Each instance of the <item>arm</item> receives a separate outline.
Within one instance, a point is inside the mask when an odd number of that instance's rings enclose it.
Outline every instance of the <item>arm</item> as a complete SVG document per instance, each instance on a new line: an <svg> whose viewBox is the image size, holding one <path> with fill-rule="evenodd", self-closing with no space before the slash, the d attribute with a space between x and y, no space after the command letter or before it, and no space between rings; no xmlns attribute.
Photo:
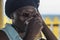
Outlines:
<svg viewBox="0 0 60 40"><path fill-rule="evenodd" d="M37 36L36 35L38 34L41 33L41 32L38 32L42 30L42 32L43 32L47 40L57 40L57 38L54 36L54 34L51 32L51 30L47 27L47 25L44 23L43 19L42 19L41 14L40 17L38 18L40 20L40 22L36 23L32 21L32 23L28 26L32 28L29 28L29 30L32 30L32 31L29 31L27 32L27 35L24 40L34 40ZM43 29L40 28L42 27L43 24ZM40 25L39 23L43 23ZM40 18L40 19L39 18ZM32 36L33 35L33 36Z"/></svg>
<svg viewBox="0 0 60 40"><path fill-rule="evenodd" d="M9 40L7 36L4 32L0 30L0 40Z"/></svg>
<svg viewBox="0 0 60 40"><path fill-rule="evenodd" d="M38 38L37 34L38 35L41 37L41 33L42 27L41 21L38 20L39 18L38 19L31 21L29 25L28 26L28 30L27 34L24 39L25 40L37 40ZM38 27L38 25L39 25L39 26Z"/></svg>
<svg viewBox="0 0 60 40"><path fill-rule="evenodd" d="M57 40L57 38L55 36L47 26L47 25L43 22L44 29L43 27L42 31L44 34L47 40Z"/></svg>
<svg viewBox="0 0 60 40"><path fill-rule="evenodd" d="M57 39L50 29L49 29L43 20L40 14L41 13L38 13L42 21L43 27L42 31L44 34L47 40L57 40Z"/></svg>

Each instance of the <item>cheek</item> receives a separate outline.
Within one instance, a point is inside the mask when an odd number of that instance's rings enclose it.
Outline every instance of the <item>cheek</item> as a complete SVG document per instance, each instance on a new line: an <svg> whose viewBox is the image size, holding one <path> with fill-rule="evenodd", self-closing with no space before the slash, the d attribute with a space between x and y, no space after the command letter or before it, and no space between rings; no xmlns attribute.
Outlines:
<svg viewBox="0 0 60 40"><path fill-rule="evenodd" d="M23 17L18 18L20 19L20 21L24 22L25 20L25 18Z"/></svg>

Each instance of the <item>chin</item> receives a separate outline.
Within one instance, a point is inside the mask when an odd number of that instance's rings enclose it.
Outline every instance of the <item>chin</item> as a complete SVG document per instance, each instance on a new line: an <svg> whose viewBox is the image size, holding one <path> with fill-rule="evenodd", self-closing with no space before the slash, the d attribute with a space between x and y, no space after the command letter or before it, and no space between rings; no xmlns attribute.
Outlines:
<svg viewBox="0 0 60 40"><path fill-rule="evenodd" d="M19 25L18 28L21 32L25 32L27 29L27 28L26 24L22 24L24 25Z"/></svg>

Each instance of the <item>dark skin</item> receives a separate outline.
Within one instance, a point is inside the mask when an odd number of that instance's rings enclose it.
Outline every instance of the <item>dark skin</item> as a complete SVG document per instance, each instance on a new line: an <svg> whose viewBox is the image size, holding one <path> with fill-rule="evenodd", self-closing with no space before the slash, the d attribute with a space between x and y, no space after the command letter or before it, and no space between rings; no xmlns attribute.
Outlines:
<svg viewBox="0 0 60 40"><path fill-rule="evenodd" d="M35 7L32 6L25 6L25 7L20 8L14 12L13 12L13 14L11 14L12 24L19 34L23 40L36 40L36 38L37 36L36 36L39 32L41 36L41 31L43 31L44 34L44 33L47 39L47 40L50 40L51 39L51 40L57 40L56 37L51 33L51 31L47 28L46 24L43 22L43 20L41 19L41 17L39 13ZM0 40L8 40L8 38L7 35L2 30L0 33L1 36L0 36ZM46 34L47 33L47 34L51 34L47 36ZM53 37L52 39L51 37ZM28 27L25 27L28 26ZM50 35L53 35L53 36ZM28 21L26 22L26 21ZM43 26L45 26L43 27ZM32 35L34 35L32 36ZM27 23L28 22L28 23ZM23 25L23 26L22 25ZM26 29L27 28L27 29ZM27 30L28 30L28 31ZM48 31L47 31L48 30ZM47 31L47 32L46 32ZM50 31L50 32L49 31ZM45 33L46 32L46 33ZM26 34L25 33L26 33ZM25 35L24 34L25 34ZM40 37L41 38L41 37Z"/></svg>
<svg viewBox="0 0 60 40"><path fill-rule="evenodd" d="M42 30L41 30L44 34L47 40L59 40L55 37L55 35L52 33L52 31L47 27L46 23L43 20L39 12L38 13L39 16L37 16L37 19L40 19L38 20L38 23L35 24L35 22L32 22L29 24L29 27L31 27L31 29L30 30L35 30L35 29L32 29L33 26L35 28L35 27L38 27L38 28L36 28L37 30L39 30L40 26ZM30 40L34 40L36 37L33 39L33 37L31 35L34 35L37 32L37 34L39 34L37 31L34 34L32 34L30 32L28 32L28 35L25 37L25 40L29 40L29 38L32 38ZM40 40L44 40L44 39L40 39ZM38 23L41 23L41 25L39 24ZM41 26L43 26L43 28ZM31 34L29 35L29 34ZM37 20L36 20L37 21ZM33 24L34 23L34 24ZM31 26L32 25L32 26Z"/></svg>
<svg viewBox="0 0 60 40"><path fill-rule="evenodd" d="M23 30L26 29L26 26L25 23L26 25L25 21L28 21L30 24L30 22L33 18L35 14L36 16L37 10L32 6L27 6L25 7L21 8L23 9L18 9L17 14L16 12L10 17L14 17L12 18L13 22L13 26L14 25L18 28L20 29L15 29L21 34L22 32L22 34L27 30ZM21 12L21 13L20 14L20 12ZM23 26L22 27L22 25L23 25ZM22 29L21 30L21 28L22 28Z"/></svg>
<svg viewBox="0 0 60 40"><path fill-rule="evenodd" d="M37 12L36 8L32 6L25 6L27 7L20 8L17 10L12 14L11 13L12 25L16 27L14 27L22 38L24 35L25 30L24 29L26 28L25 25L26 24L25 21L31 22L30 21ZM8 40L8 39L5 33L1 32L3 33L2 36L5 36L4 39L5 40L6 37L6 40ZM3 39L4 38L0 39L3 40ZM22 25L23 25L23 26L22 27ZM1 37L0 36L0 38L1 38Z"/></svg>
<svg viewBox="0 0 60 40"><path fill-rule="evenodd" d="M20 12L19 12L21 9L19 9L19 11L17 11L19 13L15 14L16 12L13 14L13 16L16 16L13 18L13 25L16 25L17 26L17 28L20 28L18 31L22 28L25 29L26 27L25 27L25 24L26 24L25 21L28 21L29 23L28 25L30 24L30 22L32 22L32 19L34 19L36 15L38 16L38 12L37 12L36 8L34 8L33 6L26 6L26 7L23 7L23 9L22 9L23 11L21 11L21 14L20 14ZM39 27L39 29L37 30L38 27L35 28L36 29L36 32L34 32L34 29L31 33L34 34L33 36L35 37L34 35L36 35L36 34L41 31L41 27ZM24 33L25 30L22 30L19 32L22 35ZM37 20L38 21L37 18L35 20L34 22ZM27 28L30 29L30 27ZM34 33L36 33L36 34L34 34ZM15 18L15 21L14 18ZM16 18L18 18L16 19ZM19 19L17 20L17 19ZM22 26L22 25L24 25ZM21 32L21 31L23 31ZM20 15L19 14L20 14ZM21 15L22 15L22 16ZM20 17L20 18L19 17ZM42 21L41 21L42 22ZM20 25L21 24L21 25ZM37 26L37 25L36 26ZM21 26L21 27L20 27ZM33 28L32 28L33 29ZM33 33L32 32L33 32ZM22 33L22 34L21 33ZM41 34L41 33L40 33ZM32 39L31 40L32 40ZM33 39L34 40L34 39Z"/></svg>

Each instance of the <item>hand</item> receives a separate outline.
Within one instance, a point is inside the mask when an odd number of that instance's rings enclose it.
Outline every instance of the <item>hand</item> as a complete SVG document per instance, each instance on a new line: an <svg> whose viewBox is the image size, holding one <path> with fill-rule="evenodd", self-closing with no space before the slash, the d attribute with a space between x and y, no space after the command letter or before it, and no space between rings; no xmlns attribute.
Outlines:
<svg viewBox="0 0 60 40"><path fill-rule="evenodd" d="M35 40L37 39L38 35L41 36L41 31L43 27L42 24L42 19L41 21L40 17L36 17L32 19L28 25L28 31L27 29L28 33L27 34L28 40ZM31 38L32 39L30 39L30 38Z"/></svg>

